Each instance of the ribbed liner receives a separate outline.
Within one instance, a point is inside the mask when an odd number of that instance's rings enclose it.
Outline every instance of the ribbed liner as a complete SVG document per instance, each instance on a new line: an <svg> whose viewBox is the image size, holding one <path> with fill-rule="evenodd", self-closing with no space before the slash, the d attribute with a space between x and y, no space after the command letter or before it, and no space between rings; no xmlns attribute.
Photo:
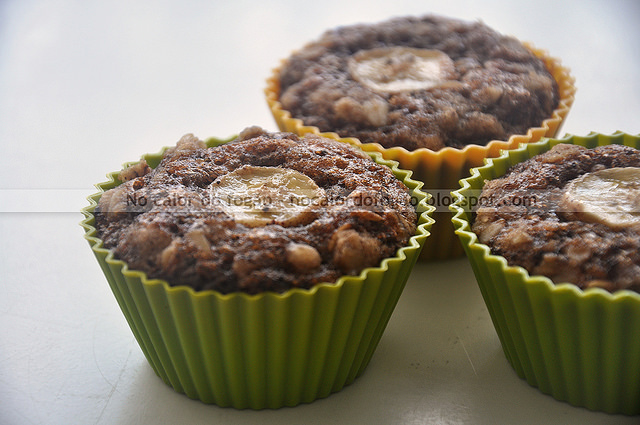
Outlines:
<svg viewBox="0 0 640 425"><path fill-rule="evenodd" d="M560 60L549 56L546 51L536 48L531 43L524 43L533 53L543 61L558 84L559 92L559 104L550 117L542 122L540 127L530 128L526 135L513 135L506 141L492 141L485 146L469 145L462 149L446 148L436 151L424 148L410 151L400 147L386 148L376 143L361 143L357 138L345 138L341 139L356 145L369 152L381 152L384 158L397 161L400 167L414 172L413 178L424 182L425 191L441 191L446 193L459 187L459 180L469 175L469 169L483 165L484 158L497 157L502 150L517 148L522 143L536 142L543 137L555 137L571 109L576 91L575 82L568 68L562 66ZM442 205L433 215L435 223L431 231L431 235L420 256L420 260L438 260L458 257L463 255L463 250L451 224L450 215L447 209L448 205ZM279 75L284 59L281 65L273 70L272 74L267 80L265 91L266 100L279 129L301 135L307 133L321 134L326 137L340 139L335 133L321 133L317 127L304 125L303 121L292 117L290 113L284 109L279 101L280 91Z"/></svg>
<svg viewBox="0 0 640 425"><path fill-rule="evenodd" d="M93 212L102 193L118 185L116 172L108 174L109 181L97 185L99 192L88 198L91 205L83 209L85 235L138 342L150 365L166 384L191 398L223 406L258 409L293 406L327 396L349 384L364 371L372 356L434 221L429 216L434 209L427 204L427 195L419 189L422 184L409 178L411 173L398 168L396 163L385 160L378 154L370 154L377 162L391 167L395 175L407 185L418 202L419 221L417 231L407 246L399 249L396 256L383 260L380 266L366 269L358 276L344 276L335 283L320 284L308 290L294 289L281 294L269 292L257 295L234 293L224 295L214 291L197 292L185 286L170 287L165 281L147 279L144 273L128 269L125 263L114 258L97 236ZM154 168L163 156L162 152L143 156ZM206 144L213 147L226 141L211 138Z"/></svg>
<svg viewBox="0 0 640 425"><path fill-rule="evenodd" d="M640 304L640 294L624 290L612 294L601 289L580 290L577 286L567 283L555 284L544 276L530 276L524 268L508 266L504 257L492 255L488 246L479 243L470 226L473 214L464 208L472 194L482 189L485 181L502 176L509 167L547 150L559 143L570 143L591 148L614 143L640 148L640 135L631 135L619 132L612 135L592 133L586 137L568 136L561 139L546 139L537 143L522 145L519 149L506 152L499 158L488 160L486 165L472 170L471 177L461 180L461 188L452 194L457 199L451 210L454 215L452 221L469 259L506 356L518 375L543 392L570 404L609 413L640 414Z"/></svg>

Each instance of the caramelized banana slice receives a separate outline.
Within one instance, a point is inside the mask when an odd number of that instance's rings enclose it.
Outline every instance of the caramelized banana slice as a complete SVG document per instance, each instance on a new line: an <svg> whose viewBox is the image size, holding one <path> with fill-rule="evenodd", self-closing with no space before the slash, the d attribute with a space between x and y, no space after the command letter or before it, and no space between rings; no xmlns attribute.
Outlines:
<svg viewBox="0 0 640 425"><path fill-rule="evenodd" d="M326 195L324 190L316 185L310 177L294 170L285 168L252 166L247 165L237 169L215 180L210 186L213 201L222 208L225 213L232 217L238 222L250 227L264 226L268 224L278 224L286 227L307 224L315 219L317 208L326 203Z"/></svg>
<svg viewBox="0 0 640 425"><path fill-rule="evenodd" d="M452 59L443 52L436 50L413 48L398 46L363 50L353 55L349 62L349 71L354 79L374 91L385 93L395 93L405 91L422 90L446 84L460 84L451 80L455 78L455 69Z"/></svg>
<svg viewBox="0 0 640 425"><path fill-rule="evenodd" d="M640 168L634 167L604 169L583 175L568 184L563 195L562 206L563 211L573 214L582 221L603 224L615 229L619 229L632 226L640 228Z"/></svg>

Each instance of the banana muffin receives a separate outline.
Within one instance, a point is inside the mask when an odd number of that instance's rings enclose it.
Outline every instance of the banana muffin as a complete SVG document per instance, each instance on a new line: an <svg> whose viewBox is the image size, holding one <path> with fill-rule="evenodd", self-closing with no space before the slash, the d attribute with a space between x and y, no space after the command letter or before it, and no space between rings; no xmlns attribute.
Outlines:
<svg viewBox="0 0 640 425"><path fill-rule="evenodd" d="M290 133L268 133L253 127L247 129L233 142L210 148L192 135L186 135L172 148L167 150L158 166L152 169L143 161L124 170L119 177L123 183L103 194L95 211L97 230L106 247L133 269L144 271L151 278L165 279L170 285L186 285L198 290L212 289L224 293L241 291L252 294L268 291L283 292L292 288L309 288L321 282L332 282L343 275L357 275L365 268L376 265L384 258L392 256L415 234L417 217L408 188L397 179L389 168L378 164L361 151L345 143L310 135L302 138Z"/></svg>
<svg viewBox="0 0 640 425"><path fill-rule="evenodd" d="M374 24L358 24L330 30L289 57L280 70L280 100L282 107L308 126L316 126L323 132L335 132L344 137L356 137L364 143L374 142L386 147L400 146L410 150L421 148L437 150L447 146L459 148L471 144L484 145L492 140L507 140L512 134L525 134L529 128L538 126L551 116L559 101L558 86L542 60L515 38L500 34L481 22L467 22L439 16L397 18Z"/></svg>
<svg viewBox="0 0 640 425"><path fill-rule="evenodd" d="M494 254L504 256L510 265L522 266L532 274L545 275L556 283L569 282L583 288L600 287L611 292L624 289L640 292L640 151L631 147L613 144L590 149L571 144L558 144L553 149L514 166L501 178L488 181L481 192L472 229L478 236L480 242L489 246Z"/></svg>

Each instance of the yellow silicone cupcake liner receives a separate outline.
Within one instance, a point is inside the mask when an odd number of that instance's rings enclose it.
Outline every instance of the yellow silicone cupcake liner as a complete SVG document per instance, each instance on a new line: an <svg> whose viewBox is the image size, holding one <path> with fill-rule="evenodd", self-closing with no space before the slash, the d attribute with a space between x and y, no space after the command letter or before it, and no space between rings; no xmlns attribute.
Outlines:
<svg viewBox="0 0 640 425"><path fill-rule="evenodd" d="M433 207L427 205L427 195L420 190L421 183L410 179L410 172L399 169L396 163L384 159L378 154L369 154L376 162L389 166L397 177L410 188L419 216L417 231L406 246L399 249L394 257L384 259L379 266L365 269L359 276L344 276L334 283L319 284L308 290L295 289L282 293L267 292L257 295L238 293L223 294L210 290L197 292L185 286L170 286L166 281L147 278L143 272L132 270L105 248L95 229L94 210L103 192L118 185L118 172L110 172L108 181L97 185L99 192L89 197L90 205L82 210L85 217L81 224L85 231L85 237L97 259L138 343L152 368L165 383L191 398L222 406L257 409L291 406L312 401L340 390L363 373L374 352L429 232ZM158 165L162 157L161 153L142 156L152 168ZM215 146L226 141L211 138L206 145Z"/></svg>
<svg viewBox="0 0 640 425"><path fill-rule="evenodd" d="M581 289L570 283L555 284L547 277L530 275L525 269L508 265L504 257L491 254L490 248L478 242L477 235L470 229L474 215L471 207L486 181L504 175L508 168L533 156L546 151L558 143L570 143L590 148L614 143L627 145L640 149L640 135L616 133L611 136L593 133L586 137L568 136L561 139L547 139L506 152L498 158L488 160L487 165L471 170L471 176L461 181L461 189L452 192L456 200L452 208L454 226L468 257L506 356L520 378L557 399L593 410L632 415L640 415L640 293L624 290L611 293L599 288Z"/></svg>
<svg viewBox="0 0 640 425"><path fill-rule="evenodd" d="M413 178L424 182L424 189L432 194L432 201L436 207L434 214L435 223L432 228L431 235L421 254L420 260L438 260L458 257L463 255L463 249L454 233L448 208L452 202L449 191L457 189L459 180L469 175L469 168L481 166L485 158L497 157L502 150L517 148L522 143L536 142L543 137L555 137L572 107L576 90L575 81L568 68L562 66L560 60L549 56L546 51L536 48L530 42L524 45L543 61L557 83L559 91L559 104L550 117L544 120L539 127L529 129L527 134L513 135L506 141L492 141L485 146L477 145L469 145L462 149L448 147L437 151L424 148L410 151L400 147L386 148L376 143L361 143L357 138L343 138L332 132L321 133L317 127L305 125L302 120L292 117L290 113L284 109L279 101L280 91L279 73L282 65L274 69L271 77L267 79L265 94L268 105L280 130L298 134L313 133L348 142L358 146L367 152L381 152L384 158L397 161L402 169L413 170Z"/></svg>

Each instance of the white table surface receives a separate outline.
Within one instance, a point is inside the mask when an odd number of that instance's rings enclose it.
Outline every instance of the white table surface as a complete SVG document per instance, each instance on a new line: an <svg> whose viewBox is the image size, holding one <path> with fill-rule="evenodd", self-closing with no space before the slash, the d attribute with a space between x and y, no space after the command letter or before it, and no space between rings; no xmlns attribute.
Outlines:
<svg viewBox="0 0 640 425"><path fill-rule="evenodd" d="M0 8L0 424L285 424L627 424L640 422L640 418L596 413L553 400L518 378L506 361L466 258L416 266L366 373L341 392L310 404L276 410L240 411L203 404L176 393L157 378L144 359L77 224L93 186L122 163L175 142L189 131L201 137L233 135L249 124L277 130L263 98L264 80L281 58L330 27L357 22L374 22L394 16L432 12L468 19L480 19L496 29L546 49L573 70L578 88L575 104L561 132L584 135L591 131L640 133L640 4L637 0L509 1L307 1L165 1L3 0Z"/></svg>

